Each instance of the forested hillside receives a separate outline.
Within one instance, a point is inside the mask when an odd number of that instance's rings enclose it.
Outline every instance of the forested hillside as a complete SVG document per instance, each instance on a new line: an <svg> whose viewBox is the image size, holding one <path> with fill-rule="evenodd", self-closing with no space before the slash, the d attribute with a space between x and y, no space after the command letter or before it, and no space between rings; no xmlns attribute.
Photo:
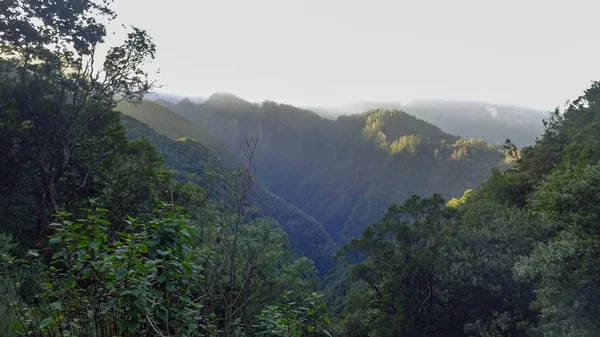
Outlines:
<svg viewBox="0 0 600 337"><path fill-rule="evenodd" d="M199 132L192 138L176 140L160 135L146 125L117 111L118 102L139 103L154 85L143 66L154 59L156 47L151 37L142 29L132 27L122 45L105 49L102 43L108 32L106 22L116 19L109 2L75 1L53 2L11 1L0 4L0 305L0 336L122 337L145 336L261 336L286 334L327 336L329 321L319 289L319 279L314 261L301 255L299 245L324 269L330 268L334 243L316 221L263 188L249 171L255 146L252 140L243 143L248 158L240 167L233 167L235 158L215 155L220 145ZM104 56L98 50L109 50Z"/></svg>
<svg viewBox="0 0 600 337"><path fill-rule="evenodd" d="M478 138L494 144L498 143L503 144L506 139L510 139L520 147L533 145L535 138L541 135L543 131L541 121L546 117L547 113L543 111L508 105L494 104L485 102L435 99L425 100L421 99L405 103L399 102L361 102L333 108L313 108L326 118L336 119L339 115L359 113L363 111L376 108L399 109L426 121L434 124L446 132L468 138Z"/></svg>
<svg viewBox="0 0 600 337"><path fill-rule="evenodd" d="M360 235L364 227L380 218L390 204L404 201L414 194L425 196L438 191L445 197L460 196L465 189L476 187L488 177L492 168L505 167L499 146L495 147L477 139L462 139L445 133L437 127L398 110L369 110L360 114L339 117L336 121L327 120L310 111L268 101L260 105L252 104L230 94L214 94L207 101L199 105L185 99L170 108L200 124L239 157L244 156L237 145L241 139L252 136L260 139L257 147L255 167L257 175L271 191L318 219L335 239L343 240ZM150 123L163 124L158 119Z"/></svg>
<svg viewBox="0 0 600 337"><path fill-rule="evenodd" d="M390 207L383 220L367 228L361 238L353 240L339 253L340 263L328 281L327 288L340 333L346 336L597 336L600 329L600 271L597 266L600 249L598 200L600 149L599 127L600 119L600 82L595 82L585 94L568 105L563 113L557 111L544 121L545 132L535 145L512 153L518 158L513 168L504 172L496 171L489 180L480 187L446 203L438 194L428 198L413 197L401 205Z"/></svg>
<svg viewBox="0 0 600 337"><path fill-rule="evenodd" d="M543 133L532 146L520 148L508 141L503 147L447 134L438 127L397 109L374 109L328 121L312 111L272 102L251 104L230 94L215 94L199 105L187 99L176 103L142 101L155 86L146 67L154 59L157 47L144 29L129 27L122 45L108 47L103 43L117 15L108 1L13 1L0 3L0 336L65 337L506 337L597 337L600 323L600 82L595 82L578 98L548 115L541 125ZM344 244L338 250L328 231Z"/></svg>
<svg viewBox="0 0 600 337"><path fill-rule="evenodd" d="M180 125L183 130L189 130L200 138L188 138L182 137L177 140L170 139L156 132L145 124L127 116L122 117L125 126L130 139L146 139L156 148L159 155L164 158L166 167L173 169L177 177L183 181L192 181L204 188L212 190L214 194L210 199L220 200L221 196L219 192L224 189L222 178L237 167L231 158L229 162L219 159L232 156L222 152L216 153L206 146L212 142L203 142L198 139L206 139L201 130L197 129L187 129L193 127L193 123L168 111L161 107L150 102L143 102L138 105L126 104L121 104L118 109L131 116L136 116L137 111L156 111L158 116L167 116L170 122L156 125L173 126ZM305 254L315 262L317 268L323 274L331 268L333 262L332 258L336 250L336 246L319 222L307 215L266 189L260 181L254 181L249 196L250 202L256 206L254 217L259 217L263 216L272 218L280 224L289 237L291 246L298 252ZM182 135L187 133L178 130L172 130L172 135ZM177 117L181 118L180 123L173 122Z"/></svg>

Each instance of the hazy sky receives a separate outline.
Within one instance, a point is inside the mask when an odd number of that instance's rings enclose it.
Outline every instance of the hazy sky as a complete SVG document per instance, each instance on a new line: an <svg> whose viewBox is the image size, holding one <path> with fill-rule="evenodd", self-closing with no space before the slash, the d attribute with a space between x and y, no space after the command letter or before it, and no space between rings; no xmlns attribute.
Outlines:
<svg viewBox="0 0 600 337"><path fill-rule="evenodd" d="M338 104L364 100L405 100L413 98L449 98L485 100L498 103L512 103L540 109L550 109L580 94L595 79L600 80L600 35L597 28L600 1L519 0L485 1L441 0L437 1L365 0L214 0L115 0L120 21L146 28L155 39L159 51L154 66L161 69L158 79L164 86L163 91L188 95L206 95L218 91L230 92L253 101L268 99L295 104Z"/></svg>

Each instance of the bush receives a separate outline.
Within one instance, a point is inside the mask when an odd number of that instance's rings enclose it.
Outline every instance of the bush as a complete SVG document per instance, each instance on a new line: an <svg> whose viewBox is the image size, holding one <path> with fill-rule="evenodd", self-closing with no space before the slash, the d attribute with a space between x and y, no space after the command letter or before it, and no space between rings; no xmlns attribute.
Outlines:
<svg viewBox="0 0 600 337"><path fill-rule="evenodd" d="M206 317L201 317L198 308L199 304L194 301L194 293L201 276L191 258L199 256L201 248L194 249L190 246L191 238L186 218L177 214L177 209L165 204L163 209L157 211L157 218L147 223L140 223L129 217L127 232L115 232L104 216L108 211L98 207L92 202L92 208L83 210L87 218L75 222L67 220L71 215L67 213L59 214L61 221L51 225L54 230L49 242L52 255L49 269L44 278L43 290L35 295L36 299L32 304L20 303L18 331L31 336L95 336L100 337L125 336L206 336L212 328Z"/></svg>

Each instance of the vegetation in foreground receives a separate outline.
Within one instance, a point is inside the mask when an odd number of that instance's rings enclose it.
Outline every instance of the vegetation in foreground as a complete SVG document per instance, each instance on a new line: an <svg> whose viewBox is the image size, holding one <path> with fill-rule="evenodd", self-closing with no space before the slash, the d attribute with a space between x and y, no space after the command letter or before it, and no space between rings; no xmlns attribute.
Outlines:
<svg viewBox="0 0 600 337"><path fill-rule="evenodd" d="M248 138L241 147L249 166L244 169L215 172L209 161L203 161L196 175L165 169L162 158L146 138L129 141L116 107L119 100L138 101L152 86L143 66L154 57L155 46L144 30L133 28L123 45L110 49L103 64L96 64L95 51L107 33L99 18L114 19L109 2L67 1L50 6L34 1L10 1L0 12L2 58L0 74L0 234L0 333L5 336L399 336L596 336L600 328L599 212L600 160L600 83L596 82L579 98L567 105L563 114L557 110L544 122L545 132L533 146L518 150L508 141L505 152L514 159L513 169L493 172L487 183L447 202L438 194L425 198L415 196L389 208L382 220L368 227L359 238L353 239L338 253L338 264L322 281L312 261L290 249L292 239L272 217L265 217L251 200L254 177L250 174L257 143ZM412 137L391 145L391 149L411 149Z"/></svg>

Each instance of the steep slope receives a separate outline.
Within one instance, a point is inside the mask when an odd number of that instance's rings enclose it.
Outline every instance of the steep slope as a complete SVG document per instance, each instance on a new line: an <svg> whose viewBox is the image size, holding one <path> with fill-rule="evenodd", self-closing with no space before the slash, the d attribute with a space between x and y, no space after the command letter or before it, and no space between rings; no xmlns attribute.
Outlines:
<svg viewBox="0 0 600 337"><path fill-rule="evenodd" d="M534 144L534 139L542 134L543 130L541 121L548 116L547 112L515 106L494 104L483 102L451 100L438 100L416 100L407 103L397 102L363 102L351 104L342 107L325 109L321 108L317 110L329 118L336 115L358 113L369 109L382 108L402 110L423 120L437 125L446 132L469 138L480 138L492 143L504 143L506 139L510 139L520 147Z"/></svg>
<svg viewBox="0 0 600 337"><path fill-rule="evenodd" d="M219 159L223 161L227 168L233 169L240 163L219 140L208 133L196 124L184 117L155 102L144 101L138 104L134 104L123 102L119 104L118 110L125 114L151 126L155 131L172 139L177 139L187 137L197 140L206 146L216 154Z"/></svg>
<svg viewBox="0 0 600 337"><path fill-rule="evenodd" d="M435 191L441 191L445 197L459 196L466 189L475 187L486 179L492 169L501 164L501 154L498 147L493 147L482 141L468 141L445 133L437 127L401 111L376 109L349 116L342 116L334 121L320 117L314 112L268 101L261 104L252 104L230 94L215 94L202 104L194 104L189 101L178 102L173 109L201 124L238 156L242 155L236 144L245 137L256 136L261 138L256 153L256 174L271 191L318 219L335 239L344 240L359 234L365 226L381 217L389 205L401 202L413 194L425 196Z"/></svg>
<svg viewBox="0 0 600 337"><path fill-rule="evenodd" d="M234 163L221 160L222 157L228 157L237 163L232 156L222 152L218 154L209 147L205 145L203 141L187 138L175 140L156 131L140 120L146 120L158 129L170 134L173 138L197 136L210 142L215 141L192 122L162 107L150 102L145 102L139 105L123 104L119 106L119 110L125 114L122 119L127 129L129 137L134 138L145 137L156 147L160 155L165 158L165 164L176 171L180 179L185 179L190 174L195 174L203 182L207 171L212 171L222 175L233 167ZM332 264L332 257L336 249L336 245L320 223L316 220L267 190L260 181L255 183L251 198L258 208L261 215L273 218L280 223L289 237L292 247L312 259L319 270L324 271L328 270Z"/></svg>
<svg viewBox="0 0 600 337"><path fill-rule="evenodd" d="M414 194L424 196L437 192L446 197L459 196L467 189L476 187L488 177L492 168L502 164L499 150L482 141L461 139L444 133L438 128L400 111L388 110L371 110L358 115L339 118L333 126L339 131L335 140L320 152L320 167L304 181L299 190L309 197L301 208L322 221L328 230L339 239L344 240L360 235L365 226L381 218L390 204L402 202ZM334 207L322 207L323 200L332 200Z"/></svg>
<svg viewBox="0 0 600 337"><path fill-rule="evenodd" d="M183 100L176 105L175 111L202 125L212 135L217 138L237 156L243 159L243 152L238 145L241 139L252 137L260 139L255 156L256 174L269 188L275 194L296 205L301 205L295 201L297 195L295 191L300 185L307 174L313 171L318 159L316 155L325 145L330 126L334 122L319 117L316 113L291 106L267 101L260 105L250 103L230 94L219 93L213 95L202 105L195 104L188 100Z"/></svg>

